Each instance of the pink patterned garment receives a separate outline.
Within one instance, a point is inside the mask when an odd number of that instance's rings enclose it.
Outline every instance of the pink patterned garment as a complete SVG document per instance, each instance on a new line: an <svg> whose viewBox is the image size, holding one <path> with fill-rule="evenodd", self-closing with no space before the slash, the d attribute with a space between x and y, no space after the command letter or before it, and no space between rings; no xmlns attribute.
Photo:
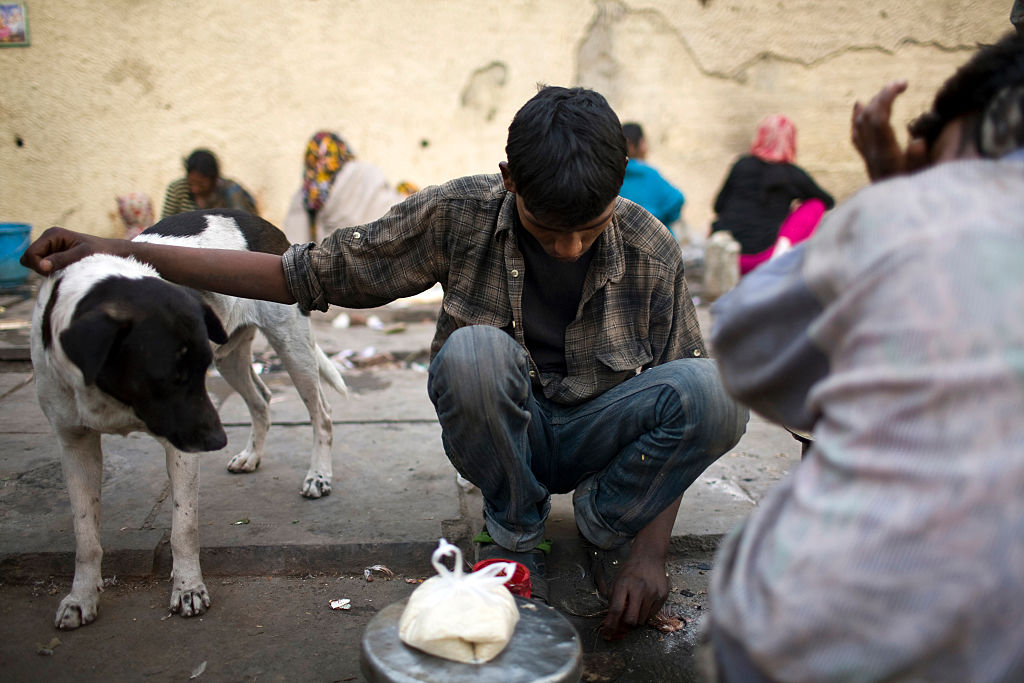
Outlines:
<svg viewBox="0 0 1024 683"><path fill-rule="evenodd" d="M765 161L794 163L796 156L796 127L790 119L781 114L773 114L765 117L759 125L750 149L751 154Z"/></svg>
<svg viewBox="0 0 1024 683"><path fill-rule="evenodd" d="M118 209L125 226L125 239L132 239L154 223L154 210L149 196L143 193L129 193L129 194L117 196Z"/></svg>

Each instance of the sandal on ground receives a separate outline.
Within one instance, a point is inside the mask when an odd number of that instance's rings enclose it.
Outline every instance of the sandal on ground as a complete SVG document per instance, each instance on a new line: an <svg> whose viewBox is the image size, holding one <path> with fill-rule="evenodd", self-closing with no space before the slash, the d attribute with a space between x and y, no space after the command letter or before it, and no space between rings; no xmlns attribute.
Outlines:
<svg viewBox="0 0 1024 683"><path fill-rule="evenodd" d="M536 547L528 551L517 552L506 549L495 542L485 528L472 539L476 547L476 557L475 562L491 559L499 559L517 562L525 566L530 573L531 593L531 598L548 605L549 589L546 574L545 555L550 551L551 541L546 539Z"/></svg>

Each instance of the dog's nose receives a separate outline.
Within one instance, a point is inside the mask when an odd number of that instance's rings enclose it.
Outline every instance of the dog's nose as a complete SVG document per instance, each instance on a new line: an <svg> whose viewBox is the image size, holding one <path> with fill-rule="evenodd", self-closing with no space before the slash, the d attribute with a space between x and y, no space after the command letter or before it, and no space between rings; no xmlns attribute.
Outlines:
<svg viewBox="0 0 1024 683"><path fill-rule="evenodd" d="M213 451L223 449L227 444L227 437L223 428L218 426L218 428L207 433L203 441L203 445L201 450L208 451Z"/></svg>

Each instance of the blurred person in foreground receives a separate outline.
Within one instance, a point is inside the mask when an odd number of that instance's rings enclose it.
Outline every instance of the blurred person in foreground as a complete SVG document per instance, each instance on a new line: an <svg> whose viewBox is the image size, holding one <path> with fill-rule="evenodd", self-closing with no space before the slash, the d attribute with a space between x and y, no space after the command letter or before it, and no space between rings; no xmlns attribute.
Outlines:
<svg viewBox="0 0 1024 683"><path fill-rule="evenodd" d="M748 154L741 157L733 164L714 202L715 220L712 224L712 232L728 231L740 245L739 267L741 276L772 257L779 256L792 246L810 237L826 211L834 206L834 198L819 186L807 172L795 163L797 147L797 129L792 120L781 114L771 114L762 119L758 126Z"/></svg>
<svg viewBox="0 0 1024 683"><path fill-rule="evenodd" d="M552 493L572 493L576 522L588 550L596 585L609 602L603 633L611 639L655 616L669 594L665 563L682 493L707 467L739 441L749 413L726 394L714 362L708 359L676 242L657 220L633 203L618 198L628 155L619 120L602 95L583 88L542 87L513 117L499 174L470 176L418 191L374 223L336 230L319 244L294 245L284 256L106 240L53 227L28 248L22 261L43 275L96 251L133 256L154 266L165 278L197 288L299 305L305 310L326 310L328 306L373 307L443 284L444 293L431 350L427 390L437 412L445 451L458 472L482 490L485 526L477 537L477 559L503 558L521 562L529 569L535 598L547 600L544 533Z"/></svg>
<svg viewBox="0 0 1024 683"><path fill-rule="evenodd" d="M714 306L712 340L728 390L755 410L783 424L813 431L814 443L807 456L720 547L710 588L711 612L705 627L721 681L1024 681L1024 335L1024 83L1024 38L1013 32L991 46L983 47L939 89L931 109L909 125L910 143L901 149L890 123L891 107L907 82L890 83L866 105L855 104L851 136L874 182L831 213L811 240L753 272Z"/></svg>
<svg viewBox="0 0 1024 683"><path fill-rule="evenodd" d="M681 212L685 202L684 194L662 176L660 172L647 162L648 143L640 124L633 122L623 124L623 133L626 139L628 159L620 195L639 204L653 215L674 234L674 226L681 218Z"/></svg>
<svg viewBox="0 0 1024 683"><path fill-rule="evenodd" d="M255 215L257 211L254 199L250 193L237 182L221 176L219 161L213 153L205 149L195 149L184 161L186 176L171 182L166 191L161 218L192 210L214 208L239 209Z"/></svg>
<svg viewBox="0 0 1024 683"><path fill-rule="evenodd" d="M364 224L377 219L384 215L392 205L401 201L406 196L389 184L383 171L377 166L357 159L351 148L341 136L331 131L318 131L306 144L303 157L303 178L301 186L294 194L281 228L293 243L321 240L338 228Z"/></svg>

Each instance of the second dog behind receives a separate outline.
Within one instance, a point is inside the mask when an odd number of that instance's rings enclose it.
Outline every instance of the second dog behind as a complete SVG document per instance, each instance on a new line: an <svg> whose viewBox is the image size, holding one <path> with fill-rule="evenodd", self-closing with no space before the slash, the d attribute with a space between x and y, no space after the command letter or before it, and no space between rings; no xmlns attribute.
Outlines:
<svg viewBox="0 0 1024 683"><path fill-rule="evenodd" d="M309 413L314 435L310 465L302 484L301 494L311 499L330 494L333 476L331 407L324 393L323 382L342 395L347 395L347 388L338 370L313 339L309 318L295 306L203 292L203 298L218 316L228 335L227 342L214 348L214 364L224 378L243 398L251 415L252 426L246 447L229 461L228 470L239 473L256 471L263 457L266 437L270 425L269 404L271 393L252 367L252 343L257 329L263 334L280 358ZM211 209L173 215L160 221L136 237L134 241L219 249L231 249L283 254L290 245L284 234L269 222L243 211Z"/></svg>

